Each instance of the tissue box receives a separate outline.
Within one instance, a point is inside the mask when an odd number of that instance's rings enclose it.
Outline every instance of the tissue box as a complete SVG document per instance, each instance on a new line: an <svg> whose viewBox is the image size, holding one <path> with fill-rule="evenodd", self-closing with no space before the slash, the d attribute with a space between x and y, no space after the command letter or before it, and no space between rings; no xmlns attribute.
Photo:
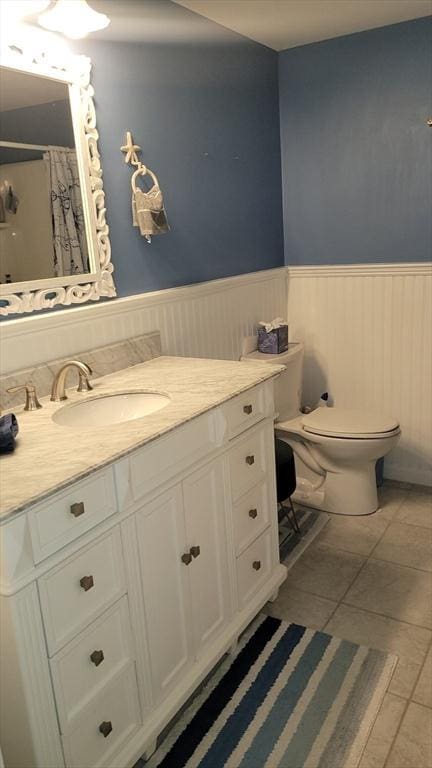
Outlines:
<svg viewBox="0 0 432 768"><path fill-rule="evenodd" d="M263 353L274 354L279 354L288 350L288 325L286 324L276 329L267 332L264 327L258 327L258 350Z"/></svg>

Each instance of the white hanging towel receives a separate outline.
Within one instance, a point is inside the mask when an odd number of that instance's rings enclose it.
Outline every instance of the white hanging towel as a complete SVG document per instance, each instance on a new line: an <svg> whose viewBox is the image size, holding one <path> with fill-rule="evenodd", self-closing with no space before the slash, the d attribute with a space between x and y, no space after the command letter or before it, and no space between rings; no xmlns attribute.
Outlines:
<svg viewBox="0 0 432 768"><path fill-rule="evenodd" d="M131 182L132 190L132 207L133 225L139 227L141 235L148 237L154 235L165 233L170 230L165 211L163 197L156 175L149 169L143 166L132 174ZM153 181L153 186L149 191L145 191L136 186L136 180L138 176L143 176L149 174Z"/></svg>

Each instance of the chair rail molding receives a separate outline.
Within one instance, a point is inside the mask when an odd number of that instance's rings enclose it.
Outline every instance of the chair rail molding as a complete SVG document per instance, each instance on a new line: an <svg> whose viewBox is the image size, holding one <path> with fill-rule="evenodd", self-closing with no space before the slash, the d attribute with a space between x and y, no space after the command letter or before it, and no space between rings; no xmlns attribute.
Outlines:
<svg viewBox="0 0 432 768"><path fill-rule="evenodd" d="M427 262L379 263L347 264L321 265L287 265L286 270L289 277L326 277L345 276L349 277L356 276L374 276L383 275L387 276L406 275L421 275L430 276L432 273L432 262Z"/></svg>

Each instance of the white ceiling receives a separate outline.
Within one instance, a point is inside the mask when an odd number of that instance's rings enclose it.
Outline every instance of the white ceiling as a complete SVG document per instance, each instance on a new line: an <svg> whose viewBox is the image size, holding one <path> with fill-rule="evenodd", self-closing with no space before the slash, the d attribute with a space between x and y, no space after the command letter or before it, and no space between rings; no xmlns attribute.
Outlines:
<svg viewBox="0 0 432 768"><path fill-rule="evenodd" d="M178 4L187 8L230 29L278 51L317 41L328 39L372 28L384 26L432 14L432 0L173 0Z"/></svg>

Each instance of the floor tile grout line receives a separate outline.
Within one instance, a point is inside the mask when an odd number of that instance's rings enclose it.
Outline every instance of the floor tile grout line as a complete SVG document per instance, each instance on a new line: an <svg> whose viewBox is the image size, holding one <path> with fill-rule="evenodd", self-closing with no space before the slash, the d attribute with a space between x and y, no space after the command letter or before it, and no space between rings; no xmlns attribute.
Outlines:
<svg viewBox="0 0 432 768"><path fill-rule="evenodd" d="M336 607L327 621L324 626L323 630L324 632L326 628L344 599L354 582L365 566L367 562L366 558L355 575L345 591L339 600Z"/></svg>
<svg viewBox="0 0 432 768"><path fill-rule="evenodd" d="M432 709L424 705L419 704L412 698L424 667L428 653L429 653L432 647L432 641L431 641L424 660L421 666L418 674L416 678L409 698L405 699L397 694L394 694L387 689L385 693L389 693L407 702L406 703L397 728L394 736L392 740L384 763L382 768L386 768L394 745L401 729L404 720L409 706L412 703L421 706L425 706L426 709Z"/></svg>
<svg viewBox="0 0 432 768"><path fill-rule="evenodd" d="M381 613L358 607L347 602L346 598L350 590L369 562L373 561L430 574L430 572L402 563L375 557L374 552L392 524L399 521L395 518L409 498L410 492L403 494L403 499L396 507L390 519L386 520L387 524L384 528L368 554L362 554L320 541L320 536L316 538L316 543L320 543L329 549L338 550L354 556L363 558L363 562L341 597L337 600L303 589L297 590L307 595L334 602L335 606L320 631L325 631L329 625L338 609L342 605L356 609L372 616L377 616L431 632L431 628L394 618ZM425 666L428 654L432 646L432 637L431 639L413 685L409 697L403 697L388 690L394 676L394 671L385 692L404 702L403 710L395 733L389 747L382 768L387 768L389 759L405 718L410 703L416 703L412 697ZM427 526L414 526L421 529L429 530ZM369 740L368 737L365 746L365 750ZM427 708L427 705L419 705Z"/></svg>
<svg viewBox="0 0 432 768"><path fill-rule="evenodd" d="M377 541L369 554L364 556L365 557L364 561L359 570L341 598L327 621L324 625L323 630L325 630L330 622L334 616L338 608L340 607L349 591L365 567L368 562L370 558L372 553L385 533L389 527L391 523L393 518L388 519L388 524L383 530L381 535ZM396 513L402 505L403 501L397 508Z"/></svg>
<svg viewBox="0 0 432 768"><path fill-rule="evenodd" d="M368 556L368 559L370 559L387 531L388 531L392 524L393 524L395 515L397 514L403 505L403 501L397 508L393 516L388 522L388 524L379 538L375 543L375 544L370 552Z"/></svg>
<svg viewBox="0 0 432 768"><path fill-rule="evenodd" d="M432 639L431 639L425 655L425 657L416 678L413 686L410 698L410 701L413 701L413 703L417 703L412 698L413 694L414 694L419 681L425 666L427 659L428 655L432 648Z"/></svg>
<svg viewBox="0 0 432 768"><path fill-rule="evenodd" d="M354 609L362 611L367 613L394 621L402 624L406 624L412 627L425 630L432 634L432 626L427 626L419 624L414 623L405 619L397 618L388 614L383 613L351 603L344 600L340 604Z"/></svg>
<svg viewBox="0 0 432 768"><path fill-rule="evenodd" d="M384 764L383 764L382 768L387 768L388 762L395 743L398 736L407 711L410 703L409 699L405 700L405 705L399 722L392 740L391 741ZM388 692L388 688L386 692Z"/></svg>
<svg viewBox="0 0 432 768"><path fill-rule="evenodd" d="M432 526L418 524L410 521L409 522L405 520L395 520L394 522L414 527L415 528L420 528L424 530L430 531L432 528ZM431 512L431 518L432 516L432 510Z"/></svg>
<svg viewBox="0 0 432 768"><path fill-rule="evenodd" d="M345 598L357 579L358 579L369 561L372 560L390 564L402 567L407 567L422 573L429 573L429 572L407 566L400 563L395 563L392 561L388 561L372 556L375 550L388 529L394 520L394 516L388 520L388 524L384 529L368 555L362 555L365 559L359 570L350 584L342 596L337 602L336 606L323 626L321 631L325 631L333 618L336 612L341 605L346 605L373 615L407 624L414 627L430 631L430 628L408 622L404 620L396 619L390 616L355 606L345 602ZM350 554L358 554L345 550L340 547L334 547L330 544L324 544L331 549L338 549L341 551L345 551ZM398 513L405 501L405 498L396 508L394 515ZM317 597L323 597L314 593L308 593L313 594ZM422 667L426 659L427 653L423 662ZM319 535L316 542L319 543Z"/></svg>
<svg viewBox="0 0 432 768"><path fill-rule="evenodd" d="M424 569L416 568L415 566L409 565L403 564L405 563L396 562L393 560L385 560L381 558L372 555L368 557L368 560L372 560L376 562L380 562L380 563L393 565L415 571L418 573L429 574L427 575L432 576L432 572Z"/></svg>
<svg viewBox="0 0 432 768"><path fill-rule="evenodd" d="M398 725L388 750L386 758L382 768L386 768L388 764L389 759L397 738L399 734L410 703L415 703L412 698L421 675L428 655L432 647L432 639L431 639L422 664L412 687L410 697L405 699L397 694L394 694L388 689L394 676L394 671L390 680L385 693L391 693L391 695L397 696L406 702Z"/></svg>
<svg viewBox="0 0 432 768"><path fill-rule="evenodd" d="M428 654L432 646L432 638L428 648L426 651L424 658L412 687L410 695L405 701L406 701L403 711L396 730L390 745L382 768L387 768L389 760L406 715L409 706L412 701L412 697L414 693L422 672L427 659ZM381 538L372 550L366 561L373 560L385 563L389 563L397 565L402 565L391 561L381 560L383 559L372 556ZM406 498L397 508L393 517L391 520L389 525L393 522L395 517L403 506L406 500ZM397 664L387 687L386 693L391 693L389 689L398 665ZM419 569L412 569L417 571L426 572ZM387 527L382 535L388 530L389 526ZM403 566L408 568L411 566Z"/></svg>
<svg viewBox="0 0 432 768"><path fill-rule="evenodd" d="M322 546L335 550L359 557L365 558L367 560L373 559L372 560L395 565L403 568L407 568L422 573L426 573L430 575L432 572L424 569L418 568L414 566L392 560L386 560L379 557L373 556L373 553L380 541L378 539L370 554L361 553L328 543L324 541L320 541L318 536L314 543L320 544ZM430 530L429 528L424 530Z"/></svg>

